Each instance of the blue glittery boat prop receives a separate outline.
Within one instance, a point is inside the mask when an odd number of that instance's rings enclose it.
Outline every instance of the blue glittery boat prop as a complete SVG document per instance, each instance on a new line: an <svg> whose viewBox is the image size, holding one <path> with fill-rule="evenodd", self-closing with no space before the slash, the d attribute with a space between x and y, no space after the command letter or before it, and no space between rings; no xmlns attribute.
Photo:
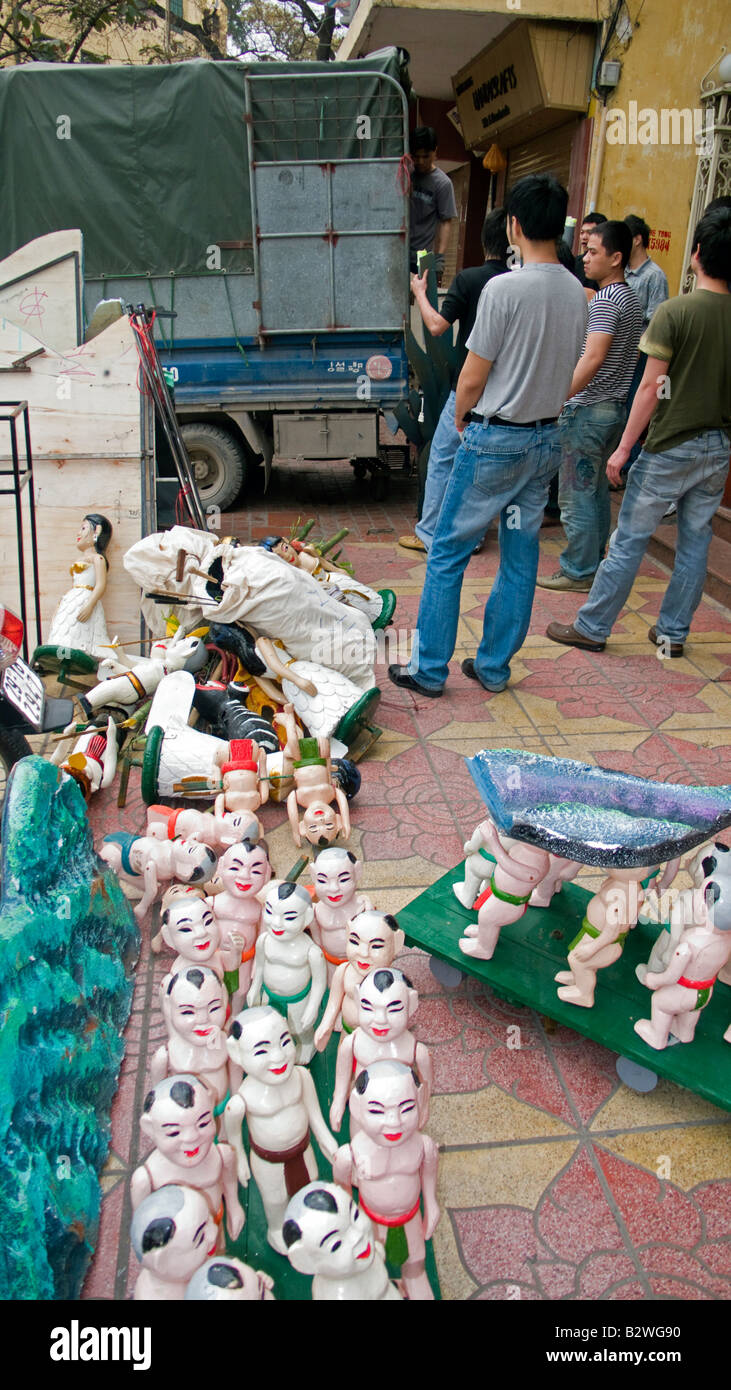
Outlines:
<svg viewBox="0 0 731 1390"><path fill-rule="evenodd" d="M509 836L539 846L554 854L599 867L636 867L661 863L693 850L731 824L731 785L708 788L659 782L567 759L556 758L510 749L483 750L465 761L496 828Z"/></svg>

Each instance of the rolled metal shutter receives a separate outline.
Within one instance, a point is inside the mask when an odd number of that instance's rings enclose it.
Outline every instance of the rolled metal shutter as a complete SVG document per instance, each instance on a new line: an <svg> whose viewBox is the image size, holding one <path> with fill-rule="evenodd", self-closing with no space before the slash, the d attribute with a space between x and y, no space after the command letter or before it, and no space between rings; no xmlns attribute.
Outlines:
<svg viewBox="0 0 731 1390"><path fill-rule="evenodd" d="M521 177L529 174L552 173L568 190L570 170L572 142L580 122L573 117L567 123L508 150L508 165L506 179L506 194Z"/></svg>

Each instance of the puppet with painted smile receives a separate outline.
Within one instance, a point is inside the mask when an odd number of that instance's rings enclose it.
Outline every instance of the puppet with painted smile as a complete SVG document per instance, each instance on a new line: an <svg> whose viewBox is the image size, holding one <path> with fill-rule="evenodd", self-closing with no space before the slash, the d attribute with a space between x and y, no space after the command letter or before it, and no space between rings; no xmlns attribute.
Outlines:
<svg viewBox="0 0 731 1390"><path fill-rule="evenodd" d="M427 1124L429 1102L433 1081L433 1068L428 1049L407 1030L418 1008L418 995L408 978L397 968L371 970L360 983L358 990L359 1009L357 1026L352 1033L343 1032L338 1049L334 1093L329 1122L334 1130L339 1130L355 1076L376 1061L392 1059L414 1068L422 1085L421 1100L422 1123ZM351 1114L350 1125L351 1137L357 1128L356 1117Z"/></svg>
<svg viewBox="0 0 731 1390"><path fill-rule="evenodd" d="M246 1000L250 1007L264 1001L273 1004L285 1017L296 1044L296 1061L307 1064L315 1054L314 1026L327 985L326 965L323 953L306 931L315 916L311 898L307 890L290 881L274 881L266 888L261 932L256 947L254 978Z"/></svg>
<svg viewBox="0 0 731 1390"><path fill-rule="evenodd" d="M165 979L162 986L164 1002L163 1013L168 1033L168 1043L159 1048L153 1057L150 1070L154 1087L168 1074L192 1073L203 1078L213 1092L215 1109L222 1108L237 1077L231 1074L224 1027L226 1016L227 995L225 987L212 968L195 965Z"/></svg>
<svg viewBox="0 0 731 1390"><path fill-rule="evenodd" d="M194 1187L205 1196L218 1230L218 1249L226 1249L223 1227L224 1201L227 1227L232 1239L236 1239L244 1226L244 1213L239 1201L236 1171L236 1155L229 1144L216 1142L216 1123L214 1115L214 1097L204 1080L191 1074L182 1074L167 1078L152 1088L145 1098L140 1124L143 1136L154 1143L154 1149L132 1176L130 1187L133 1210L153 1191L170 1184Z"/></svg>
<svg viewBox="0 0 731 1390"><path fill-rule="evenodd" d="M293 1267L302 1273L313 1275L312 1301L401 1301L401 1295L388 1276L382 1245L375 1238L371 1221L340 1186L316 1181L303 1188L288 1204L283 1229L288 1258Z"/></svg>
<svg viewBox="0 0 731 1390"><path fill-rule="evenodd" d="M420 1083L413 1070L398 1061L377 1061L357 1076L350 1102L351 1113L359 1126L350 1143L339 1148L333 1166L334 1180L347 1188L358 1186L360 1207L372 1219L378 1239L386 1239L386 1258L401 1266L403 1287L410 1300L430 1300L434 1297L425 1268L425 1241L432 1236L440 1215L436 1194L438 1152L436 1143L421 1131ZM422 1192L424 1201L424 1215L420 1212Z"/></svg>
<svg viewBox="0 0 731 1390"><path fill-rule="evenodd" d="M253 1176L262 1199L267 1222L267 1240L279 1254L287 1254L281 1228L289 1198L317 1177L317 1165L310 1139L311 1130L325 1158L331 1162L338 1147L322 1116L314 1084L306 1067L295 1065L295 1045L286 1023L277 1010L270 1006L246 1009L234 1019L227 1045L233 1063L244 1071L243 1083L224 1109L225 1135L237 1153L239 1182L245 1187ZM246 1119L251 1157L247 1159L242 1136L242 1123Z"/></svg>

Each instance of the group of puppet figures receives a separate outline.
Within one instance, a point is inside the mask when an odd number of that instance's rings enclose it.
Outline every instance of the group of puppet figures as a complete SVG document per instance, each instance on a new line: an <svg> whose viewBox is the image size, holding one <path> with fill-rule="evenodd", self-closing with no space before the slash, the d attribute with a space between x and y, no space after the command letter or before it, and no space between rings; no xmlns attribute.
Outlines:
<svg viewBox="0 0 731 1390"><path fill-rule="evenodd" d="M43 671L81 656L96 666L97 683L79 699L86 730L74 723L66 732L82 736L59 750L55 760L80 783L87 798L114 778L125 716L153 699L145 727L148 738L155 732L153 779L157 795L208 796L221 785L221 765L237 763L237 750L228 748L255 730L266 756L277 758L287 737L278 723L285 706L292 708L300 736L333 740L333 756L341 756L380 698L374 675L376 648L374 630L391 621L396 599L390 590L375 591L326 559L313 547L274 536L256 546L241 546L233 539L183 527L145 537L124 554L124 567L142 589L141 612L156 640L146 655L127 655L124 644L108 636L102 600L106 590L111 524L95 512L84 518L76 539L77 559L71 568L72 586L60 600L45 646L37 649L33 662ZM194 677L214 657L218 661L217 680L197 685ZM209 725L209 735L192 727L200 717ZM260 775L278 774L261 763Z"/></svg>
<svg viewBox="0 0 731 1390"><path fill-rule="evenodd" d="M559 999L587 1009L593 1006L598 972L620 960L627 935L640 919L659 921L660 929L648 962L637 966L637 978L652 991L651 1019L637 1019L633 1028L651 1048L665 1049L671 1035L679 1042L692 1042L700 1013L709 1002L716 979L731 984L731 851L721 842L699 849L685 864L693 886L674 895L666 912L662 895L680 871L680 860L634 868L612 868L598 892L590 899L579 931L569 946L567 968L556 975ZM503 926L520 920L528 906L546 908L565 882L575 879L583 864L556 856L536 846L505 836L488 817L465 844L465 877L452 888L462 906L477 912L477 920L468 926L458 945L466 956L491 960ZM731 1043L731 1024L723 1036Z"/></svg>
<svg viewBox="0 0 731 1390"><path fill-rule="evenodd" d="M361 865L345 846L329 846L309 865L313 892L294 882L273 878L266 842L245 840L228 848L218 862L212 893L194 879L169 885L162 898L161 939L176 955L159 989L168 1042L154 1054L140 1125L153 1150L132 1177L132 1246L141 1266L134 1299L269 1299L276 1296L272 1278L225 1254L224 1225L235 1242L246 1220L237 1189L255 1181L263 1205L269 1245L302 1273L313 1276L312 1300L433 1299L425 1265L425 1243L437 1225L437 1145L422 1130L428 1118L432 1071L429 1053L410 1030L419 999L407 976L392 963L405 941L394 917L377 911L359 889ZM323 1116L308 1062L340 1031L329 1125ZM311 1136L332 1168L333 1182L320 1181ZM402 1267L398 1285L389 1278L386 1259ZM350 1142L337 1141L347 1107ZM243 1140L244 1121L248 1132L248 1155Z"/></svg>

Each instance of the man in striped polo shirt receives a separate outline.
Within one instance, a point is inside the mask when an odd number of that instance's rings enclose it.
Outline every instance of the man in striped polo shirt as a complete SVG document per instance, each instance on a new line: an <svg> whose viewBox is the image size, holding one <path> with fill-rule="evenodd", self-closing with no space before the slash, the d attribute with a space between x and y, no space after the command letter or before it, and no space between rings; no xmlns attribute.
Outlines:
<svg viewBox="0 0 731 1390"><path fill-rule="evenodd" d="M606 463L621 437L626 413L625 405L637 359L637 349L643 326L642 308L623 275L632 249L632 234L624 222L608 220L596 226L589 237L585 260L586 274L601 287L590 304L586 339L573 376L568 400L559 419L562 460L559 477L559 503L567 544L560 557L560 569L551 577L537 579L542 589L588 591L603 557L609 535L611 519Z"/></svg>

